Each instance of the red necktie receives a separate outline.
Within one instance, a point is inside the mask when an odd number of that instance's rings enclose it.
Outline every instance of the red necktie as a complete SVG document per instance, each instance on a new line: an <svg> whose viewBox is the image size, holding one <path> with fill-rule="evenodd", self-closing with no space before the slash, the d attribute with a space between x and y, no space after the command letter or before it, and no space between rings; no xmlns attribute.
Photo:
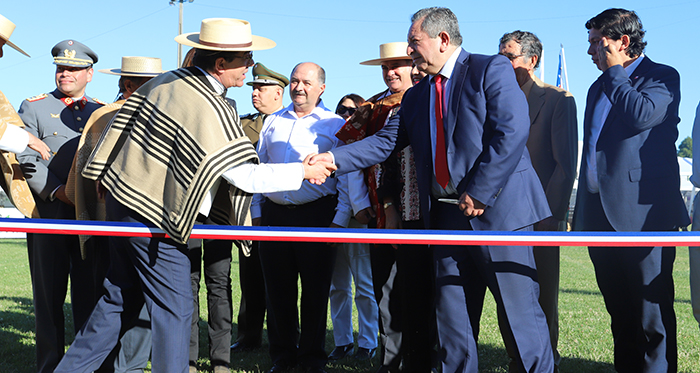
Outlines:
<svg viewBox="0 0 700 373"><path fill-rule="evenodd" d="M434 77L436 94L435 103L436 127L435 165L435 172L437 183L445 189L448 184L450 179L449 174L446 156L444 129L443 120L443 91L444 87L443 85L442 76L438 74Z"/></svg>

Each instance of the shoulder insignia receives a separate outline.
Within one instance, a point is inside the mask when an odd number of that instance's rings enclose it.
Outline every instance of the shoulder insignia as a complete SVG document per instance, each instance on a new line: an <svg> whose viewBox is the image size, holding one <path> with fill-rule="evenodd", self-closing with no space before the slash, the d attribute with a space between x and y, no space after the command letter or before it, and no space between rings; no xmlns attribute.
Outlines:
<svg viewBox="0 0 700 373"><path fill-rule="evenodd" d="M27 101L29 102L33 102L44 99L44 98L48 97L48 94L44 93L33 97L28 98Z"/></svg>
<svg viewBox="0 0 700 373"><path fill-rule="evenodd" d="M56 114L50 113L52 119L53 118L60 118L60 114Z"/></svg>
<svg viewBox="0 0 700 373"><path fill-rule="evenodd" d="M97 103L101 105L106 105L109 104L96 98L92 97L92 100Z"/></svg>
<svg viewBox="0 0 700 373"><path fill-rule="evenodd" d="M254 120L258 114L259 113L250 113L240 118L243 119L247 119Z"/></svg>

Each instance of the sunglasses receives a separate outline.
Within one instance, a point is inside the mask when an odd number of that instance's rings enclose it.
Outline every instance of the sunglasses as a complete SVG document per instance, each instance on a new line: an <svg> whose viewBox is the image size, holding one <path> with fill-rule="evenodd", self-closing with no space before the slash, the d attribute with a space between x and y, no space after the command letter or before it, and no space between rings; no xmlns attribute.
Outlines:
<svg viewBox="0 0 700 373"><path fill-rule="evenodd" d="M510 53L507 52L503 53L498 53L506 57L511 61L513 61L518 58L524 56L524 54L517 55Z"/></svg>
<svg viewBox="0 0 700 373"><path fill-rule="evenodd" d="M342 116L343 115L347 113L347 115L352 116L355 112L357 108L344 106L345 105L341 105L338 109L337 114Z"/></svg>

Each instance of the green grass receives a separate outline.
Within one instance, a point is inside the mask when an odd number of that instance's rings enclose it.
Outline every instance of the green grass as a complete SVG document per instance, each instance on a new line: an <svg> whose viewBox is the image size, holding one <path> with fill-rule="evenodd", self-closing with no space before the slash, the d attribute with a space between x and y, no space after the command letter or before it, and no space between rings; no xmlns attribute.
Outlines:
<svg viewBox="0 0 700 373"><path fill-rule="evenodd" d="M612 364L612 339L609 329L609 318L596 284L592 265L584 247L566 247L561 249L560 334L561 372L592 373L614 372ZM34 352L34 326L31 287L25 244L23 240L0 240L0 372L19 373L36 371ZM674 271L676 298L675 307L678 325L679 372L700 372L700 331L691 311L688 278L688 254L686 248L678 248ZM507 372L508 360L497 325L494 302L491 296L487 296L481 323L481 328L479 357L481 372ZM262 349L246 353L232 355L232 370L242 372L265 372L270 366L266 340ZM379 361L376 356L371 362L359 363L346 359L328 365L326 370L330 373L353 372L375 372ZM232 280L234 285L234 322L238 309L239 292L236 250L234 252ZM200 321L200 356L207 356L206 321ZM70 316L69 297L65 307L67 336L66 347L72 339L72 327ZM327 352L333 349L332 325L329 318L326 346ZM200 371L207 372L211 370L208 358L200 358L198 362ZM206 298L203 290L200 294L201 316L206 317ZM237 335L235 323L233 335Z"/></svg>

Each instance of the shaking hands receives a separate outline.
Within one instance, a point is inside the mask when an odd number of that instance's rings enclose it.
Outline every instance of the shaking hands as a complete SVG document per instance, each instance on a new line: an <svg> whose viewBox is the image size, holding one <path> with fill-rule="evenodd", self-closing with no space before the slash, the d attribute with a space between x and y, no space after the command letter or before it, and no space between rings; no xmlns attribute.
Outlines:
<svg viewBox="0 0 700 373"><path fill-rule="evenodd" d="M327 152L322 154L310 154L303 160L304 174L304 178L313 184L320 185L324 183L327 177L338 168L332 163L332 158Z"/></svg>

